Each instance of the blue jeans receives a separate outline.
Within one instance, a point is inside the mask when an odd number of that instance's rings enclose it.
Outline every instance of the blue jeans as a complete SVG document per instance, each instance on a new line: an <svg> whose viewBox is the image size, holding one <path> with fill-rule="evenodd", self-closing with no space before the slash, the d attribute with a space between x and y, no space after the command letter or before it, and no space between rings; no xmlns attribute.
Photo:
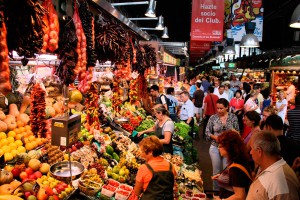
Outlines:
<svg viewBox="0 0 300 200"><path fill-rule="evenodd" d="M211 158L213 171L213 175L215 175L219 173L224 169L226 168L227 164L227 159L223 157L221 157L219 150L217 146L211 145L209 149L209 153ZM219 186L217 181L215 180L213 180L213 190L215 191L219 191Z"/></svg>

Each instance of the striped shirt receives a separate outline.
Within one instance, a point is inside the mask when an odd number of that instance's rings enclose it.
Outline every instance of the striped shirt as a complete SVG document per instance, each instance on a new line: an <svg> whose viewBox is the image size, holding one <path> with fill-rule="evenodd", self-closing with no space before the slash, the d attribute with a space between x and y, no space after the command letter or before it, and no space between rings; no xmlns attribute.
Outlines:
<svg viewBox="0 0 300 200"><path fill-rule="evenodd" d="M287 117L289 124L288 132L287 135L292 139L300 142L300 106L296 106L296 108L287 112Z"/></svg>
<svg viewBox="0 0 300 200"><path fill-rule="evenodd" d="M283 159L280 159L264 170L265 171L258 172L256 177L250 187L246 200L274 200L278 199L295 200L299 200L300 192L300 186L299 182L295 173Z"/></svg>

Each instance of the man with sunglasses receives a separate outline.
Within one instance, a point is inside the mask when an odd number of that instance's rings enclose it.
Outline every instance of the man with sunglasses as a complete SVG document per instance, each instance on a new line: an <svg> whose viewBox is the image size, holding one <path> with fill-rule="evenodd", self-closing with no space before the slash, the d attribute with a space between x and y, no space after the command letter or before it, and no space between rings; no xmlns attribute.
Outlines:
<svg viewBox="0 0 300 200"><path fill-rule="evenodd" d="M181 107L180 113L179 116L180 120L184 121L186 123L191 127L191 132L190 130L189 134L192 138L193 134L194 122L194 105L190 98L189 92L185 91L184 91L180 93L180 98L183 103Z"/></svg>

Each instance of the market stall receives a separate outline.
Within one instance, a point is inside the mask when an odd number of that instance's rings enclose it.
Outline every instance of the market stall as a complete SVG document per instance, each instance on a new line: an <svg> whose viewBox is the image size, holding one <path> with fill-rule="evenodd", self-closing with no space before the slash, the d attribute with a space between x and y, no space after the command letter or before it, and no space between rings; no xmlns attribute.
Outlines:
<svg viewBox="0 0 300 200"><path fill-rule="evenodd" d="M157 65L155 49L148 44L140 44L138 36L118 22L104 11L95 20L88 0L72 1L73 15L60 19L51 0L46 0L41 4L28 0L25 6L6 0L0 8L1 20L0 48L3 50L0 58L1 87L0 136L0 162L1 166L0 191L0 199L24 199L33 200L85 198L92 199L128 199L133 189L136 174L139 166L145 162L139 154L136 133L153 126L155 119L147 115L142 107L137 106L136 102L145 95L148 84L146 79L148 71ZM173 139L176 146L174 155L164 154L165 159L173 163L177 173L177 181L180 191L174 195L188 199L193 198L197 199L205 198L200 170L193 165L196 155L191 144L192 138L188 136L189 126L184 123L175 123L176 128ZM22 19L16 17L20 12L24 14Z"/></svg>

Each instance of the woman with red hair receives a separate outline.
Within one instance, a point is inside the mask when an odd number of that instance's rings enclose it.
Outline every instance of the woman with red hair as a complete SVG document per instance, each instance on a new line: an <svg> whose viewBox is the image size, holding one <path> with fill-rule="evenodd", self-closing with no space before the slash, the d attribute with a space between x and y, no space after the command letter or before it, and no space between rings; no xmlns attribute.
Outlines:
<svg viewBox="0 0 300 200"><path fill-rule="evenodd" d="M212 177L213 180L217 180L220 188L219 195L221 199L230 197L230 199L245 199L252 180L251 175L251 170L249 162L250 158L246 148L246 145L238 132L234 130L229 130L223 132L218 138L218 146L220 153L222 157L226 157L228 161L228 165L223 171L216 175Z"/></svg>

